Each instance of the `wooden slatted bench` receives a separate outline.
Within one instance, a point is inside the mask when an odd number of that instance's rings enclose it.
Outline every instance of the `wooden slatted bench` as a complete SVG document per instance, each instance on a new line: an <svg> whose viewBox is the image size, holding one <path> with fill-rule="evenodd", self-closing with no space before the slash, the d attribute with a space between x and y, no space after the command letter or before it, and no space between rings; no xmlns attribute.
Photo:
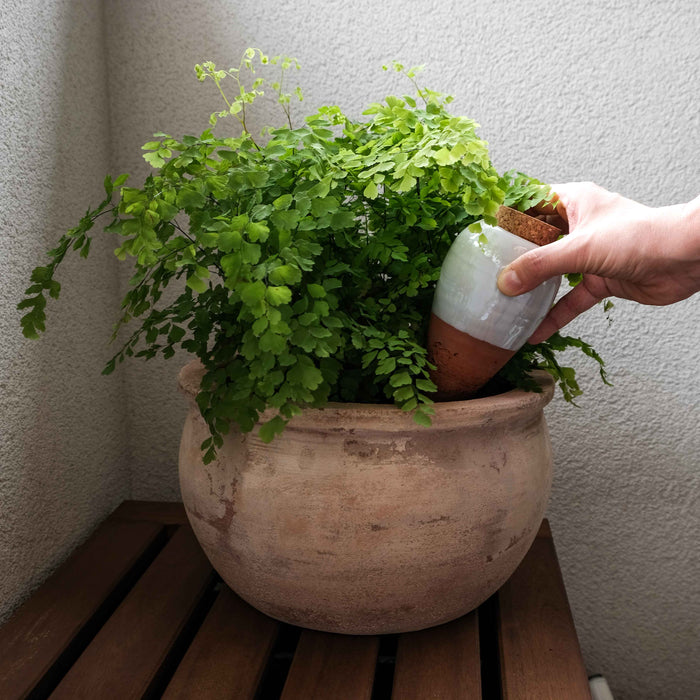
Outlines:
<svg viewBox="0 0 700 700"><path fill-rule="evenodd" d="M181 503L124 502L18 611L0 631L0 698L104 699L156 698L209 700L215 698L305 700L411 700L444 699L569 700L590 699L587 679L548 523L545 519L530 552L508 582L478 610L450 623L420 632L379 636L348 636L322 633L282 624L254 610L226 587L211 568L193 536Z"/></svg>

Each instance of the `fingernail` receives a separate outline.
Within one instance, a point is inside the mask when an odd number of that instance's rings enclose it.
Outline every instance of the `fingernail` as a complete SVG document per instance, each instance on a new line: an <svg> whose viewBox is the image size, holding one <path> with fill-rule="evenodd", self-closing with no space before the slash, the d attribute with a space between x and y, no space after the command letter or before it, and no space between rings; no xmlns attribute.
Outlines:
<svg viewBox="0 0 700 700"><path fill-rule="evenodd" d="M512 269L506 268L499 277L497 281L498 287L502 293L511 296L518 294L523 287L523 285L517 273Z"/></svg>

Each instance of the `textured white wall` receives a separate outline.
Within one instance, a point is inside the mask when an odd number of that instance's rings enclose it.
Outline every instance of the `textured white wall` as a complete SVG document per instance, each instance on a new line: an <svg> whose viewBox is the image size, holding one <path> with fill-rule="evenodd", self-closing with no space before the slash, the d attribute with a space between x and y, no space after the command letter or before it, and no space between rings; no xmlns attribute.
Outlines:
<svg viewBox="0 0 700 700"><path fill-rule="evenodd" d="M67 261L59 279L63 284L62 300L49 315L48 331L40 342L23 339L15 306L27 285L32 268L45 262L45 253L68 227L73 226L86 210L86 199L100 201L100 184L109 166L109 131L101 4L98 0L31 1L1 4L0 25L0 278L3 287L0 297L0 621L113 508L128 495L123 379L100 377L112 320L117 310L118 279L111 246L95 245L89 262Z"/></svg>
<svg viewBox="0 0 700 700"><path fill-rule="evenodd" d="M104 0L114 172L146 173L139 149L154 131L199 133L218 101L214 89L195 80L192 65L208 58L231 65L247 45L300 57L306 110L334 101L356 116L367 102L407 88L379 66L394 57L408 64L427 63L426 84L455 95L454 110L479 120L498 169L518 168L552 182L587 178L652 205L686 201L699 192L700 112L697 106L700 17L695 1L582 2L567 0L551 5L532 0L488 3L387 0L383 2L204 0ZM699 685L700 563L698 553L700 445L697 368L700 339L700 298L664 310L618 302L612 328L595 309L571 326L571 332L590 340L608 361L614 389L600 387L592 367L576 358L587 392L576 410L557 400L548 411L556 458L555 482L549 511L571 602L589 670L606 673L619 699L694 698ZM176 455L184 404L174 391L178 361L125 364L120 371L127 384L132 496L177 499ZM56 68L64 102L85 101L84 121L103 99L100 67L82 65L83 81L78 90ZM83 201L89 184L101 175L102 151L94 139L90 146L67 142L92 154L91 162L61 194L68 224L74 212L69 203ZM55 332L50 342L73 344L84 362L98 367L107 325L92 306L94 337L69 340ZM24 356L13 366L33 388L25 412L37 411L39 376L47 396L58 391L47 386L49 374L26 362L26 353L43 351L11 341ZM98 384L61 368L58 386L79 382L105 393L119 392L112 378ZM96 432L95 420L61 412L49 417L63 426L89 423ZM52 479L95 479L99 469L76 476L75 469L57 467ZM83 328L65 309L54 327ZM56 160L56 138L46 141L45 157ZM85 23L90 6L76 5L77 21ZM17 252L28 270L36 256ZM100 138L104 132L92 123L85 133ZM15 318L10 311L6 338L15 332ZM34 489L37 495L57 488L54 482ZM43 250L44 239L21 244ZM41 201L38 187L25 202ZM95 35L80 36L89 48ZM25 32L46 32L31 24ZM43 349L54 360L63 354ZM71 355L70 368L81 364ZM93 459L110 460L95 451Z"/></svg>

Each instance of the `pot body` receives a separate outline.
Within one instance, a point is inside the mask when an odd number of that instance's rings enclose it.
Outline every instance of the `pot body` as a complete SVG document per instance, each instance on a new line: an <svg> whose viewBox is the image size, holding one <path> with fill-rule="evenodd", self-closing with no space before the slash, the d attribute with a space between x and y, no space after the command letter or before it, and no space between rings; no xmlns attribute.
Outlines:
<svg viewBox="0 0 700 700"><path fill-rule="evenodd" d="M431 429L414 424L411 416L389 405L333 404L324 409L310 409L291 421L282 435L269 444L261 443L256 429L247 435L231 431L213 464L202 464L200 444L210 434L193 400L203 371L193 363L181 372L181 385L190 397L190 410L186 419L180 449L180 478L183 500L192 528L215 569L235 592L259 610L284 622L324 631L354 634L380 634L410 631L444 623L473 610L504 583L528 551L543 516L551 484L551 448L542 409L551 398L554 385L548 377L538 376L543 393L512 391L494 397L438 404Z"/></svg>

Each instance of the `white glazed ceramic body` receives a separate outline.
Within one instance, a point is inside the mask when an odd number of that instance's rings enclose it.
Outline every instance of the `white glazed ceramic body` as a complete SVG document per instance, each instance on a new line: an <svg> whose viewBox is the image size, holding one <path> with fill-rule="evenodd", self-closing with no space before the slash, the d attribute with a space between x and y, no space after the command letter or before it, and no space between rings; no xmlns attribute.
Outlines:
<svg viewBox="0 0 700 700"><path fill-rule="evenodd" d="M560 283L561 277L552 278L530 292L517 297L508 297L497 289L497 276L503 268L524 253L539 246L498 227L490 226L481 221L482 233L470 232L467 228L457 236L445 258L435 293L432 311L440 319L475 338L507 350L516 351L523 345L545 317L553 302Z"/></svg>

